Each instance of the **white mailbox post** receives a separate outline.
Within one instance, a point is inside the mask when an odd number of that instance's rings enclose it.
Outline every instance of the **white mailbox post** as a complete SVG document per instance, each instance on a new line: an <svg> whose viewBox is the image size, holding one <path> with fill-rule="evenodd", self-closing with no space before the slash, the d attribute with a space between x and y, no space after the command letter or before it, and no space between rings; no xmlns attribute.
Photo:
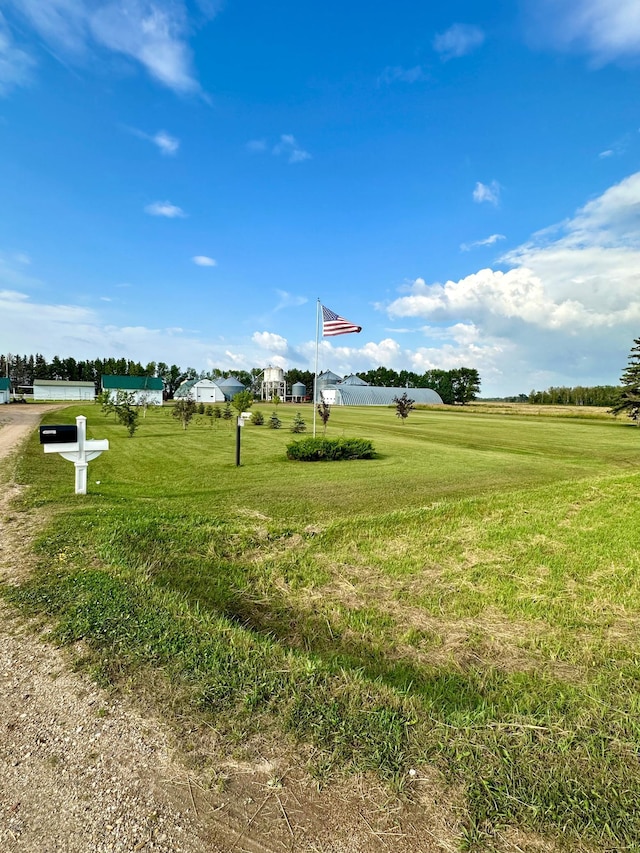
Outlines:
<svg viewBox="0 0 640 853"><path fill-rule="evenodd" d="M74 463L75 469L75 494L87 494L87 478L88 462L96 458L104 451L109 450L109 440L86 440L86 416L76 416L77 440L65 442L56 437L56 431L61 429L57 427L40 427L40 439L44 445L44 453L58 453L64 458Z"/></svg>

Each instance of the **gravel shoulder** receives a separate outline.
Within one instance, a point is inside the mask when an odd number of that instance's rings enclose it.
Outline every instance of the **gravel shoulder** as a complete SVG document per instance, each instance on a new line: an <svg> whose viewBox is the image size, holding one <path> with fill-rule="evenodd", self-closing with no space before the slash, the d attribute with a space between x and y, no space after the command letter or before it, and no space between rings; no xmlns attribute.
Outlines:
<svg viewBox="0 0 640 853"><path fill-rule="evenodd" d="M181 798L171 794L172 780L187 777L172 757L169 733L154 719L141 716L135 708L97 688L85 677L71 671L71 657L47 643L6 606L1 606L0 621L0 850L24 853L130 851L146 850L193 853L217 849L202 842L192 816L181 808ZM13 484L3 487L0 497L0 573L4 581L16 582L29 571L30 556L26 544L36 522L25 513L11 513L11 503L20 490ZM0 407L0 465L38 424L43 412L53 407L31 405Z"/></svg>

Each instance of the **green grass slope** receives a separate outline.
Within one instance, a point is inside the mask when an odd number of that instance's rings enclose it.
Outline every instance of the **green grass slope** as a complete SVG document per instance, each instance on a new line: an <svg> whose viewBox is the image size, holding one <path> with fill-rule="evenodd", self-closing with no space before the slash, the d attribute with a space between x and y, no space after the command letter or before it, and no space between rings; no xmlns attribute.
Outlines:
<svg viewBox="0 0 640 853"><path fill-rule="evenodd" d="M242 467L235 468L235 428L202 416L184 432L166 410L149 412L133 438L93 407L69 409L52 417L69 422L79 413L87 414L90 437L110 438L111 450L89 465L89 495L73 496L73 465L44 453L33 438L17 472L30 487L26 500L52 519L38 544L42 568L25 586L6 593L24 608L51 616L60 642L82 639L94 650L96 668L104 679L150 667L183 687L185 700L226 730L231 741L266 732L316 747L315 773L323 774L340 769L374 770L401 788L410 768L429 765L465 794L464 844L488 850L494 831L509 826L562 838L569 849L590 842L611 850L640 848L639 686L640 542L640 439L635 429L611 420L492 414L465 410L418 409L401 425L391 409L333 409L327 435L372 439L377 459L313 465L285 460L295 408L279 407L283 430L246 426L242 434ZM310 427L312 410L301 408Z"/></svg>

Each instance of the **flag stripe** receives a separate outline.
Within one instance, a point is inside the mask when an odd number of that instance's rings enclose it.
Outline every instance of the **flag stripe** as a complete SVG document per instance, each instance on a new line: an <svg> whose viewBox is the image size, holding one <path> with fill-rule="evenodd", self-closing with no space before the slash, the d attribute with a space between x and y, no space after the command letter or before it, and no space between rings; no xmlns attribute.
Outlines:
<svg viewBox="0 0 640 853"><path fill-rule="evenodd" d="M355 333L359 333L362 327L354 324L338 315L334 312L322 305L323 321L323 336L334 336L342 334Z"/></svg>

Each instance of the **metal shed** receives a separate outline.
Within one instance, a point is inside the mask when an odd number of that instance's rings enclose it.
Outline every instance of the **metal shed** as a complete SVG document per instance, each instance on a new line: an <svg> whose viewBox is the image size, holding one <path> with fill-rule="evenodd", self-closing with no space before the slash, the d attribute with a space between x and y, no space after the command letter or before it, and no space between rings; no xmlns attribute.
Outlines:
<svg viewBox="0 0 640 853"><path fill-rule="evenodd" d="M435 405L442 404L442 400L436 392L430 389L416 388L401 388L361 385L347 385L342 383L338 385L332 385L322 390L322 399L330 405L369 406L392 406L394 397L400 397L405 393L417 403Z"/></svg>
<svg viewBox="0 0 640 853"><path fill-rule="evenodd" d="M198 403L216 403L225 401L225 395L219 384L212 380L208 379L194 379L190 380L185 380L174 393L174 399L191 399Z"/></svg>
<svg viewBox="0 0 640 853"><path fill-rule="evenodd" d="M93 382L85 381L51 380L35 379L33 385L33 401L95 401L95 387Z"/></svg>
<svg viewBox="0 0 640 853"><path fill-rule="evenodd" d="M10 378L0 378L0 404L8 404L10 400Z"/></svg>

